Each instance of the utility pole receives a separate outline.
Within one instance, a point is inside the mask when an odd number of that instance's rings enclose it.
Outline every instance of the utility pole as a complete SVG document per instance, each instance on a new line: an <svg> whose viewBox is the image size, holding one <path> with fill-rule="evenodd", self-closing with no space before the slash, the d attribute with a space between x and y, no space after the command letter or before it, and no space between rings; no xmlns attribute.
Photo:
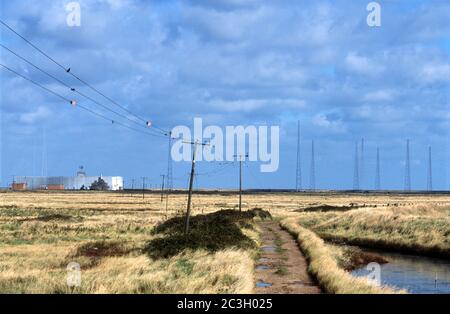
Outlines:
<svg viewBox="0 0 450 314"><path fill-rule="evenodd" d="M239 210L241 213L242 209L242 165L243 157L246 158L248 157L248 154L244 155L234 155L234 157L238 157L239 159Z"/></svg>
<svg viewBox="0 0 450 314"><path fill-rule="evenodd" d="M134 190L135 180L134 178L130 181L132 181L130 193L130 196L133 197L134 195L133 196Z"/></svg>
<svg viewBox="0 0 450 314"><path fill-rule="evenodd" d="M166 188L166 196L165 200L166 200L165 204L166 220L168 217L168 204L169 194L169 190L170 189Z"/></svg>
<svg viewBox="0 0 450 314"><path fill-rule="evenodd" d="M189 144L193 145L193 151L191 169L190 177L189 182L189 187L188 198L186 215L185 224L185 235L187 235L189 231L189 224L191 208L192 191L194 176L195 172L196 154L197 145L203 145L201 146L209 145L205 143L201 143L197 140L194 142L187 142L183 141L183 143Z"/></svg>
<svg viewBox="0 0 450 314"><path fill-rule="evenodd" d="M146 177L142 177L142 197L144 200L145 196L145 183Z"/></svg>
<svg viewBox="0 0 450 314"><path fill-rule="evenodd" d="M169 139L168 138L169 143L168 148L168 156L167 173L166 178L167 182L166 187L165 204L166 220L168 217L168 206L169 194L170 192L173 188L173 182L172 161L171 153L172 141L172 131L169 131L168 135Z"/></svg>
<svg viewBox="0 0 450 314"><path fill-rule="evenodd" d="M163 177L162 178L161 191L161 202L163 202L164 192L164 191L165 175L163 174L159 176Z"/></svg>

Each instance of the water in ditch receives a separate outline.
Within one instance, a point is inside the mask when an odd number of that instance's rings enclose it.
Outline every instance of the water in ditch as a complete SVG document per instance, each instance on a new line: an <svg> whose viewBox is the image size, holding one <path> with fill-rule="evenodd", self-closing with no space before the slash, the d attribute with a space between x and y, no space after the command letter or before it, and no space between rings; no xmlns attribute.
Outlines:
<svg viewBox="0 0 450 314"><path fill-rule="evenodd" d="M417 294L450 294L450 260L439 259L412 255L375 251L370 251L386 258L389 262L380 266L380 281L382 285L387 285L406 290L410 293ZM373 270L368 270L366 266L353 271L351 274L358 277L367 276L371 273L373 274Z"/></svg>

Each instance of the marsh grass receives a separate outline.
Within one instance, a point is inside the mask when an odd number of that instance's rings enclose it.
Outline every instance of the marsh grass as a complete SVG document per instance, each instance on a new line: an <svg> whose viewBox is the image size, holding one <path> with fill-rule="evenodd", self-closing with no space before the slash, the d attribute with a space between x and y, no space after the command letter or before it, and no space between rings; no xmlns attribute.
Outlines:
<svg viewBox="0 0 450 314"><path fill-rule="evenodd" d="M380 264L384 264L388 262L386 259L379 255L372 253L368 253L357 247L344 245L335 245L327 243L328 248L329 248L337 262L339 267L347 271L351 271L364 266L372 262Z"/></svg>
<svg viewBox="0 0 450 314"><path fill-rule="evenodd" d="M202 244L194 249L176 249L177 254L172 253L166 258L151 258L146 248L153 239L171 237L170 232L153 232L155 226L162 224L166 217L173 218L185 208L187 198L182 194L170 195L168 212L160 201L160 193L146 194L144 201L140 193L125 193L62 191L34 192L0 192L0 293L251 293L253 289L253 268L259 251L228 244L217 250L210 250ZM337 229L325 226L341 214L350 213L354 210L342 212L331 211L298 213L294 210L328 204L332 206L349 206L353 204L370 204L378 210L398 211L399 217L392 216L393 221L403 221L403 215L419 216L417 220L410 218L404 228L421 229L424 242L435 237L437 243L449 235L449 228L445 231L438 231L449 225L430 224L427 217L435 215L435 221L449 216L450 211L432 210L436 207L450 206L450 195L353 194L331 193L260 193L244 195L249 208L256 207L269 209L275 221L284 217L292 217L303 226L320 227L338 240L349 239L346 226L340 230L338 221ZM193 194L193 218L203 212L206 216L223 208L235 208L238 203L238 197L228 192L207 195ZM81 263L82 286L76 289L69 289L66 283L68 261ZM234 223L247 240L258 242L258 228L248 219L236 219ZM89 250L99 246L100 242L106 245L99 257L90 256ZM381 224L375 229L380 237L396 233L384 232ZM328 246L328 252L333 259L340 253ZM112 243L118 243L121 254L107 246ZM417 234L401 232L412 238L418 239ZM412 204L419 204L421 208L409 208ZM388 223L386 231L392 228Z"/></svg>
<svg viewBox="0 0 450 314"><path fill-rule="evenodd" d="M203 209L205 218L196 218L198 207L193 209L193 241L172 243L175 248L166 258L151 258L147 245L154 239L176 236L178 227L175 206L181 207L185 199L182 195L172 197L168 213L161 208L159 195L146 195L145 201L135 195L108 193L49 192L2 193L0 201L0 293L251 293L253 288L253 259L257 251L252 249L257 241L257 231L252 221L255 215L226 213L224 219L218 214L211 219L208 215L218 209L211 205ZM67 265L71 262L80 263L82 283L80 287L71 288L66 285ZM223 243L210 247L213 241L219 239L222 232L229 232ZM169 227L163 231L154 231L156 225ZM165 215L169 215L170 224L163 225ZM220 223L227 223L230 229L224 230ZM215 224L214 229L209 223Z"/></svg>
<svg viewBox="0 0 450 314"><path fill-rule="evenodd" d="M281 222L282 227L286 229L296 237L299 246L309 261L308 271L314 276L324 291L328 293L347 294L374 294L395 293L400 292L387 287L379 287L363 278L355 278L349 273L340 267L336 256L336 252L327 245L324 241L311 231L302 227L293 219L286 219Z"/></svg>
<svg viewBox="0 0 450 314"><path fill-rule="evenodd" d="M406 206L404 207L368 208L357 209L345 212L332 212L324 213L316 212L304 213L299 216L298 221L301 225L314 231L321 237L327 240L342 243L396 251L402 251L415 254L450 258L450 215L449 206Z"/></svg>

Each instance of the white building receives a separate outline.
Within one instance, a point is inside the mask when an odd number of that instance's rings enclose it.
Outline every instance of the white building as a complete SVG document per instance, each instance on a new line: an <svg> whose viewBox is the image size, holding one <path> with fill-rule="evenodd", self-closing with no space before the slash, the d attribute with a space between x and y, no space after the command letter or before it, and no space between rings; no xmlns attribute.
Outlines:
<svg viewBox="0 0 450 314"><path fill-rule="evenodd" d="M46 189L50 186L63 186L65 190L79 190L83 187L88 190L92 183L100 178L102 178L108 185L110 190L123 190L123 177L117 176L86 176L86 175L81 166L80 169L75 177L68 177L58 176L54 177L32 176L14 176L14 183L18 184L22 183L26 184L26 189L29 190Z"/></svg>

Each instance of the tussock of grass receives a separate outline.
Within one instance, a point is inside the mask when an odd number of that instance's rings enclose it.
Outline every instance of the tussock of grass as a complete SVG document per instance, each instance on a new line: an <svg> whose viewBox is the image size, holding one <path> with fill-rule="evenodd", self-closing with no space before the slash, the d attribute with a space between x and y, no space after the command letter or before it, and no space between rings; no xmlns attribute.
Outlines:
<svg viewBox="0 0 450 314"><path fill-rule="evenodd" d="M300 247L306 256L309 262L308 270L317 280L322 288L328 293L347 294L369 294L392 293L398 292L387 287L379 287L371 283L367 280L363 278L354 278L347 272L338 266L338 263L334 257L334 253L327 246L324 241L311 231L300 226L296 223L295 219L286 219L281 222L282 227L286 229L296 237Z"/></svg>
<svg viewBox="0 0 450 314"><path fill-rule="evenodd" d="M340 246L335 248L337 253L336 256L339 266L347 271L351 271L358 268L362 267L372 262L380 264L384 264L389 262L385 258L379 255L362 251L360 248L351 246Z"/></svg>
<svg viewBox="0 0 450 314"><path fill-rule="evenodd" d="M297 212L319 212L340 211L346 211L363 207L367 207L364 205L358 205L354 204L337 206L338 205L325 205L327 204L323 205L312 206L296 210L294 211Z"/></svg>
<svg viewBox="0 0 450 314"><path fill-rule="evenodd" d="M84 219L81 217L75 217L70 215L60 214L50 214L48 215L42 215L37 217L36 220L43 221L61 220L64 221L81 221Z"/></svg>
<svg viewBox="0 0 450 314"><path fill-rule="evenodd" d="M126 245L126 243L118 241L93 241L81 245L77 247L73 255L71 256L76 257L80 256L97 257L120 256L130 253L132 249Z"/></svg>
<svg viewBox="0 0 450 314"><path fill-rule="evenodd" d="M124 241L108 241L102 240L100 241L90 241L77 246L68 254L64 262L63 261L63 266L69 263L70 261L77 260L83 268L90 268L98 265L103 258L108 257L114 257L123 256L137 250L131 244Z"/></svg>
<svg viewBox="0 0 450 314"><path fill-rule="evenodd" d="M176 255L185 250L206 250L210 252L216 252L227 248L250 249L256 248L256 242L250 237L243 232L242 228L253 230L252 220L256 217L267 217L267 213L261 210L254 210L242 212L230 210L226 210L203 215L198 215L191 217L190 224L190 230L188 236L184 235L185 217L175 217L164 222L156 226L154 230L155 238L147 243L145 250L152 259L165 258Z"/></svg>

